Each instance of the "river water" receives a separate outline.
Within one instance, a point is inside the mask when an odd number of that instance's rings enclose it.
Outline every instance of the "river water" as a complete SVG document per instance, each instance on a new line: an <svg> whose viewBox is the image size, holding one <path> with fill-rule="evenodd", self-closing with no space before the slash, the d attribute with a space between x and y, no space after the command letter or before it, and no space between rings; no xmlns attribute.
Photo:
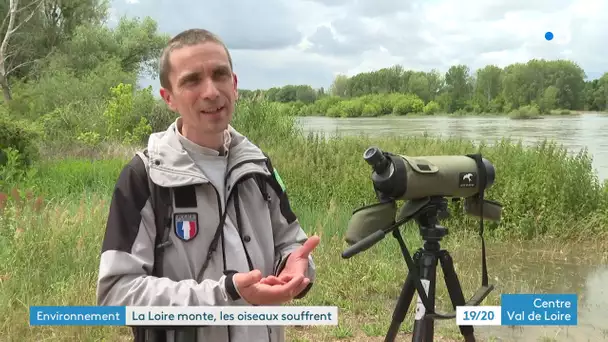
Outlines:
<svg viewBox="0 0 608 342"><path fill-rule="evenodd" d="M601 180L608 179L608 115L589 113L584 113L576 116L556 116L533 120L513 120L506 117L412 117L350 118L302 117L298 119L304 132L316 132L328 134L370 134L412 136L425 134L434 136L467 138L476 142L485 141L489 143L505 138L520 140L527 145L535 144L545 139L553 140L575 153L585 147L593 158L593 165L598 175Z"/></svg>
<svg viewBox="0 0 608 342"><path fill-rule="evenodd" d="M475 328L486 341L608 341L608 251L589 246L584 241L578 250L561 250L554 246L529 246L525 247L503 246L488 246L488 264L490 275L498 293L576 293L578 297L578 325L574 326L479 327ZM608 115L584 113L577 116L550 117L534 120L512 120L506 117L421 117L347 118L305 117L297 119L305 133L311 132L346 135L369 134L412 136L424 134L445 137L463 137L477 142L484 141L489 143L504 138L520 140L527 145L535 144L545 139L554 140L573 153L585 147L593 158L593 166L601 180L608 179ZM477 262L462 262L461 269L476 280L479 276L475 269L479 267ZM467 255L454 252L454 262L467 259Z"/></svg>

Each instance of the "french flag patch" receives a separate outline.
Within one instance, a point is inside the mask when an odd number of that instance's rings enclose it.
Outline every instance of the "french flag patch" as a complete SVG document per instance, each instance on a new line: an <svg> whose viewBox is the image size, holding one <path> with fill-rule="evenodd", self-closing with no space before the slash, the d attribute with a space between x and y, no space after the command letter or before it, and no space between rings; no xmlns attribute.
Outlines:
<svg viewBox="0 0 608 342"><path fill-rule="evenodd" d="M174 217L174 227L176 236L185 241L189 241L193 239L197 235L198 231L198 218L197 213L177 213Z"/></svg>

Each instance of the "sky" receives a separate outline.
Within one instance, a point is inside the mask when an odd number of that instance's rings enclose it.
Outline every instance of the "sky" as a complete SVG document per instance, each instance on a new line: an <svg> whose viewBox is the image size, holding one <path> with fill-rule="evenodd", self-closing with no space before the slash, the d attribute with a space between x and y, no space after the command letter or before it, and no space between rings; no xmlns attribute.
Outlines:
<svg viewBox="0 0 608 342"><path fill-rule="evenodd" d="M219 34L231 51L240 89L264 89L292 84L308 84L315 88L323 87L327 90L337 74L350 76L399 64L408 69L422 71L438 70L443 73L453 64L466 64L473 71L491 63L500 67L534 58L573 60L584 69L589 79L599 78L608 68L608 1L602 0L304 0L113 0L110 20L115 22L119 16L152 17L158 24L159 31L172 35L189 28L204 28ZM141 84L158 90L158 79L144 79ZM547 31L551 31L555 37L549 41L544 38Z"/></svg>

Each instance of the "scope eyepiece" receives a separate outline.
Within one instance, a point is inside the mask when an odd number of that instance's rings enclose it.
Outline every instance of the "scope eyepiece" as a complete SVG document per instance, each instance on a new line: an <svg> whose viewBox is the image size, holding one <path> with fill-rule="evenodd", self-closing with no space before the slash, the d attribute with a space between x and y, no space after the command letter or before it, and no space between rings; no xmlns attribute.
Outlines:
<svg viewBox="0 0 608 342"><path fill-rule="evenodd" d="M367 163L371 166L376 173L379 174L383 173L389 166L390 162L379 148L375 147L369 147L364 153L363 157Z"/></svg>

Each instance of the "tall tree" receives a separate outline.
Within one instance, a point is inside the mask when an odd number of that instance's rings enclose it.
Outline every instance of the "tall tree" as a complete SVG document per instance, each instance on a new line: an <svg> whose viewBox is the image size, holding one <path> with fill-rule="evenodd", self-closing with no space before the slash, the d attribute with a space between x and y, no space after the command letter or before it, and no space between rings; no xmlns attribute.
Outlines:
<svg viewBox="0 0 608 342"><path fill-rule="evenodd" d="M465 65L456 65L449 68L445 78L447 94L450 96L450 100L448 104L448 108L450 112L456 111L465 108L467 101L470 99L472 87L469 71L469 67Z"/></svg>
<svg viewBox="0 0 608 342"><path fill-rule="evenodd" d="M4 101L9 102L12 98L9 82L8 78L12 72L21 66L20 64L10 67L9 60L15 52L14 51L8 52L9 44L11 39L25 23L27 23L37 12L43 3L42 0L31 1L30 3L20 6L19 0L9 0L8 10L4 18L0 28L4 29L5 24L8 24L1 43L0 44L0 86L3 90Z"/></svg>

